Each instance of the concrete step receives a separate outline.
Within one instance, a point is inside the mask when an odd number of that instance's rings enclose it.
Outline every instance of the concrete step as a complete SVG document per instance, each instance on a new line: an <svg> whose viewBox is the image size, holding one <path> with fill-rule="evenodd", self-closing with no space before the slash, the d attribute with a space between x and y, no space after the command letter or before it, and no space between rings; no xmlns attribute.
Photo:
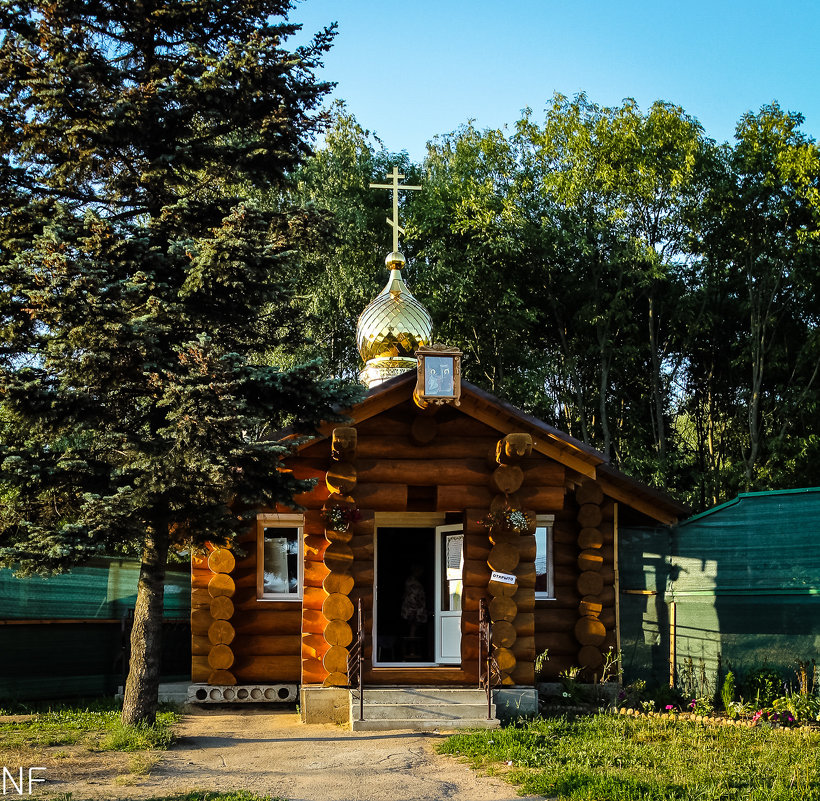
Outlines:
<svg viewBox="0 0 820 801"><path fill-rule="evenodd" d="M486 694L484 690L467 688L406 687L365 687L364 692L365 703L388 704L421 704L452 703L482 704L486 707ZM351 690L351 698L357 703L359 698L358 690Z"/></svg>
<svg viewBox="0 0 820 801"><path fill-rule="evenodd" d="M487 704L469 704L465 703L445 704L373 704L366 701L364 707L364 720L426 719L443 721L464 720L481 720L487 718ZM355 702L352 706L352 720L359 720L359 704ZM491 716L495 717L494 705L491 709Z"/></svg>
<svg viewBox="0 0 820 801"><path fill-rule="evenodd" d="M481 689L443 687L380 687L365 688L363 720L360 715L359 692L350 691L350 722L354 731L383 731L407 729L422 731L444 730L459 728L492 728L500 724L495 717L495 704L491 706L491 719L487 719L487 694Z"/></svg>
<svg viewBox="0 0 820 801"><path fill-rule="evenodd" d="M501 722L497 719L426 719L422 718L374 719L370 720L366 718L365 720L354 720L351 724L352 731L396 731L401 730L424 731L445 731L453 729L476 728L497 728Z"/></svg>

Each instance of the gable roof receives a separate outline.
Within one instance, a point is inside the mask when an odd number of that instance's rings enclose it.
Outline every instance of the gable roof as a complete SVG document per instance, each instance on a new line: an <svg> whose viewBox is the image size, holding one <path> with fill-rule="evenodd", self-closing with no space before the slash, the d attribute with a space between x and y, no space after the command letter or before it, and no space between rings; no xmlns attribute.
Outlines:
<svg viewBox="0 0 820 801"><path fill-rule="evenodd" d="M462 381L459 411L478 420L503 435L514 432L529 433L533 440L533 449L565 466L569 477L579 483L586 478L597 480L607 495L660 522L670 524L687 515L690 510L665 493L628 476L611 466L606 456L592 447L498 398L468 382ZM416 384L416 371L408 371L369 390L364 400L352 407L341 412L351 419L351 425L356 425L408 400ZM338 423L327 423L320 427L319 436L297 446L297 452L321 439L329 436Z"/></svg>

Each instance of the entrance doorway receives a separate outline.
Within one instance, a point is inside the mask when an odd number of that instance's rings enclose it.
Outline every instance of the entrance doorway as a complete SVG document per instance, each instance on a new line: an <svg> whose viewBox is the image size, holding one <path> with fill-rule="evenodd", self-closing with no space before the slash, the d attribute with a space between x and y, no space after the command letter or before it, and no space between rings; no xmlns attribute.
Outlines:
<svg viewBox="0 0 820 801"><path fill-rule="evenodd" d="M429 526L391 526L378 528L376 542L374 598L374 664L378 666L460 664L461 630L461 586L463 557L461 525Z"/></svg>

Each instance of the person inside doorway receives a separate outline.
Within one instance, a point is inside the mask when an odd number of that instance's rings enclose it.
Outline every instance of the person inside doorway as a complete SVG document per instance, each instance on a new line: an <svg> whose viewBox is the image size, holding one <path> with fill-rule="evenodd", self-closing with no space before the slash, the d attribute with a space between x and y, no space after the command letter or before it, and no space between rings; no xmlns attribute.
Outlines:
<svg viewBox="0 0 820 801"><path fill-rule="evenodd" d="M421 579L424 572L423 567L419 564L414 564L405 582L401 611L401 615L407 626L408 633L406 638L405 651L405 658L419 658L423 646L423 639L428 617L426 593Z"/></svg>

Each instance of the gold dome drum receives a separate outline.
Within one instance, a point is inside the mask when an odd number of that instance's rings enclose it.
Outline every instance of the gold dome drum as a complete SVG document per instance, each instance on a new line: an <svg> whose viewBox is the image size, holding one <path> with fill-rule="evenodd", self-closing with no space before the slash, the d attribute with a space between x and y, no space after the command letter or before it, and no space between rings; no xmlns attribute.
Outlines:
<svg viewBox="0 0 820 801"><path fill-rule="evenodd" d="M400 270L393 268L385 289L362 311L357 324L357 344L360 355L366 363L375 360L403 362L410 359L415 366L415 352L421 347L430 343L432 332L432 321L428 312L410 292L402 278Z"/></svg>

